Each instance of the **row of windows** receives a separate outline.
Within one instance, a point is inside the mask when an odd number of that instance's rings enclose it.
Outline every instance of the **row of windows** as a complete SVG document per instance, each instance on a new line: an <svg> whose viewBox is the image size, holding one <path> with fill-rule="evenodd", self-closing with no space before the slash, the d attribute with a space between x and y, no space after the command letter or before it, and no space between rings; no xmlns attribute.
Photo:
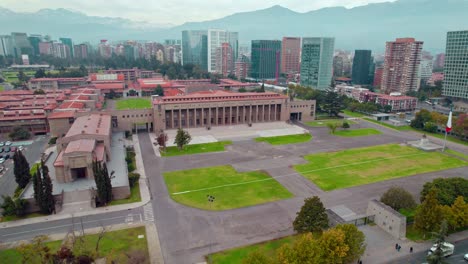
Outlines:
<svg viewBox="0 0 468 264"><path fill-rule="evenodd" d="M133 114L131 115L122 115L122 118L132 118L137 117L135 118L141 117L145 117L150 116L151 118L152 114L140 114L140 116L137 115L139 114L133 115Z"/></svg>

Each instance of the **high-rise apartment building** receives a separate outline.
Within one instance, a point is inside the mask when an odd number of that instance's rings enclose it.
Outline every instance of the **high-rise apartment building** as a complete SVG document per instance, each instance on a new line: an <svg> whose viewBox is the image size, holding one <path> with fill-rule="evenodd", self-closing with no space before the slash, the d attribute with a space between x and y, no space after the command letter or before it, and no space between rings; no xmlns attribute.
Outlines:
<svg viewBox="0 0 468 264"><path fill-rule="evenodd" d="M252 40L251 45L251 68L250 77L257 79L274 79L278 78L280 73L281 59L281 41L277 40Z"/></svg>
<svg viewBox="0 0 468 264"><path fill-rule="evenodd" d="M68 48L70 52L70 57L74 57L73 50L74 50L73 47L73 42L71 38L59 38L60 42L67 46L68 46Z"/></svg>
<svg viewBox="0 0 468 264"><path fill-rule="evenodd" d="M300 73L300 65L301 43L301 38L297 37L283 37L282 42L282 49L281 56L282 54L281 63L281 73Z"/></svg>
<svg viewBox="0 0 468 264"><path fill-rule="evenodd" d="M433 67L434 65L434 69L442 69L444 66L445 57L445 53L441 53L436 55L435 61Z"/></svg>
<svg viewBox="0 0 468 264"><path fill-rule="evenodd" d="M20 58L22 54L33 55L33 48L30 43L28 37L26 33L22 33L14 32L12 33L11 33L14 45L14 53L15 57Z"/></svg>
<svg viewBox="0 0 468 264"><path fill-rule="evenodd" d="M443 88L442 95L450 97L464 99L464 100L468 99L468 30L463 31L452 31L447 33L446 50L445 55Z"/></svg>
<svg viewBox="0 0 468 264"><path fill-rule="evenodd" d="M237 57L238 41L238 32L230 32L225 30L215 29L209 29L207 38L208 44L208 72L215 72L217 63L216 59L217 49L224 43L228 43L231 47L234 58L234 61Z"/></svg>
<svg viewBox="0 0 468 264"><path fill-rule="evenodd" d="M300 83L305 86L309 86L317 89L324 90L328 89L330 87L332 79L334 44L334 38L303 38L302 41L301 70Z"/></svg>
<svg viewBox="0 0 468 264"><path fill-rule="evenodd" d="M182 65L192 64L197 65L202 69L206 71L208 70L208 30L186 30L182 32Z"/></svg>
<svg viewBox="0 0 468 264"><path fill-rule="evenodd" d="M219 73L226 77L234 71L233 49L229 43L223 43L220 45L222 46L217 48L216 59L216 65L215 72Z"/></svg>
<svg viewBox="0 0 468 264"><path fill-rule="evenodd" d="M39 46L39 54L44 55L52 55L52 42L40 42L38 46Z"/></svg>
<svg viewBox="0 0 468 264"><path fill-rule="evenodd" d="M179 45L180 47L181 43L181 40L171 39L168 39L164 40L164 45Z"/></svg>
<svg viewBox="0 0 468 264"><path fill-rule="evenodd" d="M245 79L248 77L250 70L250 61L248 57L244 55L240 55L238 59L235 63L235 76L240 80Z"/></svg>
<svg viewBox="0 0 468 264"><path fill-rule="evenodd" d="M74 54L75 58L84 59L88 58L88 45L84 44L77 44L79 45L74 45Z"/></svg>
<svg viewBox="0 0 468 264"><path fill-rule="evenodd" d="M38 55L40 54L39 49L39 43L43 41L43 37L40 35L30 35L28 38L29 41L33 49L33 51L34 55Z"/></svg>
<svg viewBox="0 0 468 264"><path fill-rule="evenodd" d="M364 85L368 85L372 81L369 77L370 75L370 71L373 66L372 56L371 54L371 50L355 50L354 59L353 57L352 74L352 80L353 84Z"/></svg>
<svg viewBox="0 0 468 264"><path fill-rule="evenodd" d="M71 58L71 52L69 46L60 42L53 42L52 45L52 54L54 57L68 59L66 58Z"/></svg>
<svg viewBox="0 0 468 264"><path fill-rule="evenodd" d="M14 42L12 36L8 35L3 35L1 36L0 37L0 55L5 56L14 56L15 54Z"/></svg>
<svg viewBox="0 0 468 264"><path fill-rule="evenodd" d="M376 87L380 87L382 82L382 78L384 69L383 67L379 67L375 68L373 83L373 86Z"/></svg>
<svg viewBox="0 0 468 264"><path fill-rule="evenodd" d="M107 40L101 40L98 46L98 54L102 57L106 58L110 58L112 55L113 51L113 47L109 44ZM122 52L123 54L123 51Z"/></svg>
<svg viewBox="0 0 468 264"><path fill-rule="evenodd" d="M417 91L419 87L419 77L418 79L423 43L422 41L417 41L413 38L397 38L396 41L387 42L385 55L383 75L382 77L381 90L385 93L399 92L404 94L410 91Z"/></svg>
<svg viewBox="0 0 468 264"><path fill-rule="evenodd" d="M421 81L421 84L426 84L427 81L432 77L433 63L432 57L425 57L427 58L423 58L420 63L419 73L419 77Z"/></svg>

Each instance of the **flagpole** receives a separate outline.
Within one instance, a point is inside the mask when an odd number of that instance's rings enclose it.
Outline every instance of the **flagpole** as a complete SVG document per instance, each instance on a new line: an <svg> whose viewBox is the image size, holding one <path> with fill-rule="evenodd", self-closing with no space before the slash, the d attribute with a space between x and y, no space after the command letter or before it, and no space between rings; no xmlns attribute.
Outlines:
<svg viewBox="0 0 468 264"><path fill-rule="evenodd" d="M446 130L445 133L445 137L443 147L442 152L444 152L446 147L447 135L448 134Z"/></svg>
<svg viewBox="0 0 468 264"><path fill-rule="evenodd" d="M443 147L442 152L444 152L446 147L447 137L448 132L451 131L452 127L452 116L453 106L451 106L449 115L445 131L445 135Z"/></svg>

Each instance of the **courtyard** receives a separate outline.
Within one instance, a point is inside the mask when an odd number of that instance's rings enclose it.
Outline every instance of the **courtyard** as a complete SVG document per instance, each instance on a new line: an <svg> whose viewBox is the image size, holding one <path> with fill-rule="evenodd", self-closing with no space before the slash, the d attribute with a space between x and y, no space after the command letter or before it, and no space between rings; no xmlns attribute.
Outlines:
<svg viewBox="0 0 468 264"><path fill-rule="evenodd" d="M122 110L141 109L146 109L151 108L151 102L150 98L122 98L124 99L119 99L115 101L115 108L118 110Z"/></svg>

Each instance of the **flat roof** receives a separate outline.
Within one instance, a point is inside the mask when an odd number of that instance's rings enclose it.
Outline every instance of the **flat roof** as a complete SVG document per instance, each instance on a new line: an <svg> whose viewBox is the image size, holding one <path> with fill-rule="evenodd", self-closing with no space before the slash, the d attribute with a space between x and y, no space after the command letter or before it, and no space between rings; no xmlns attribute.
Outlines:
<svg viewBox="0 0 468 264"><path fill-rule="evenodd" d="M203 91L189 94L189 95L168 96L160 97L156 97L153 103L156 104L169 104L192 103L201 102L224 101L233 101L256 100L286 99L289 98L284 95L276 93L270 92L259 93L251 92L241 93L237 93L219 90L213 91Z"/></svg>
<svg viewBox="0 0 468 264"><path fill-rule="evenodd" d="M104 114L90 114L88 115L82 116L75 119L75 121L72 125L68 132L67 131L66 137L69 137L81 134L98 135L110 136L111 120L111 116Z"/></svg>
<svg viewBox="0 0 468 264"><path fill-rule="evenodd" d="M63 111L59 112L53 112L48 115L48 119L57 119L70 118L74 117L75 111Z"/></svg>
<svg viewBox="0 0 468 264"><path fill-rule="evenodd" d="M77 140L69 142L69 143L64 151L64 154L67 154L75 152L91 152L94 150L96 142L96 140L92 139L79 139L81 140Z"/></svg>

